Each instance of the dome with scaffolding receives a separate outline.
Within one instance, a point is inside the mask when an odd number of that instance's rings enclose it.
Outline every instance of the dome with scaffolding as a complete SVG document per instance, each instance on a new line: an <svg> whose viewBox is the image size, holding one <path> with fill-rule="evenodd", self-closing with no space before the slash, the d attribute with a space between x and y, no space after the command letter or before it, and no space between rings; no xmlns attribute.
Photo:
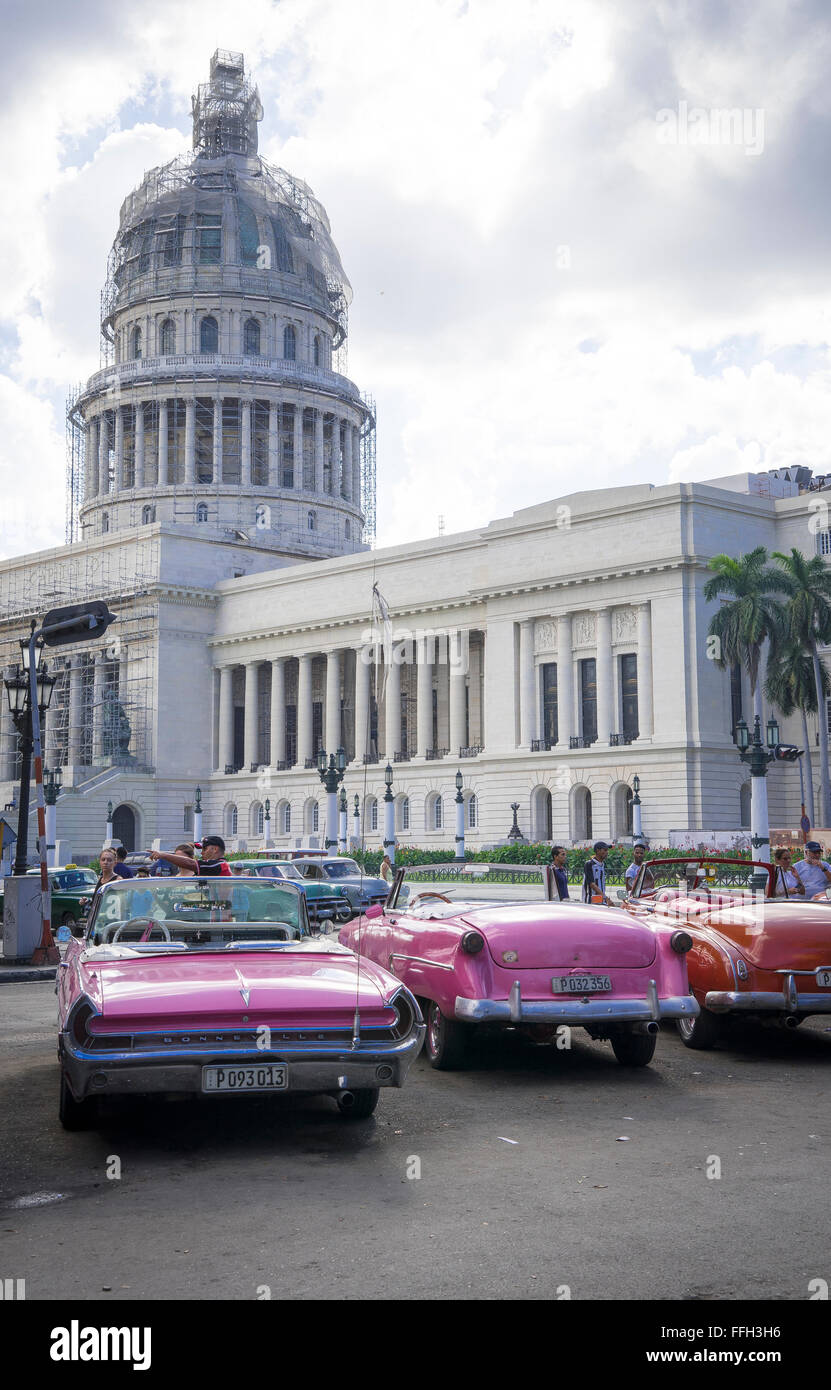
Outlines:
<svg viewBox="0 0 831 1390"><path fill-rule="evenodd" d="M328 556L365 548L374 521L374 410L345 373L350 290L324 209L305 183L264 160L257 152L257 125L264 115L257 90L246 77L242 55L218 49L211 61L210 78L193 97L193 151L149 172L123 203L100 306L104 363L71 405L74 421L85 437L84 495L79 508L79 534L164 522L240 532L287 557Z"/></svg>

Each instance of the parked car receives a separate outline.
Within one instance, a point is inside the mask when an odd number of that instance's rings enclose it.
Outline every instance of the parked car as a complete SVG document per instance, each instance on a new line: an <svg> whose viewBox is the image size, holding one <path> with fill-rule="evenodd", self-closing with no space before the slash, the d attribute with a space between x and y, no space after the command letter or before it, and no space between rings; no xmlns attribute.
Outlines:
<svg viewBox="0 0 831 1390"><path fill-rule="evenodd" d="M392 970L420 1001L427 1020L426 1050L432 1065L440 1070L459 1066L481 1028L520 1029L539 1042L555 1042L560 1025L583 1027L593 1039L609 1040L618 1062L641 1067L652 1059L661 1019L694 1016L699 1008L690 996L684 956L692 943L689 933L642 921L617 908L554 900L548 866L452 863L399 870L388 904L370 908L365 917L342 928L339 940L375 963Z"/></svg>
<svg viewBox="0 0 831 1390"><path fill-rule="evenodd" d="M85 916L86 908L81 902L82 898L88 897L99 878L93 870L72 865L48 869L48 875L51 899L51 924L54 929L64 926L71 928ZM40 877L40 868L34 868L27 871L27 875ZM2 913L2 888L0 884L0 913Z"/></svg>
<svg viewBox="0 0 831 1390"><path fill-rule="evenodd" d="M295 862L273 859L264 859L259 857L255 859L233 860L232 865L233 873L275 880L289 880L296 883L306 898L310 919L314 922L345 922L352 917L352 907L346 892L342 887L323 881L307 880L299 871Z"/></svg>
<svg viewBox="0 0 831 1390"><path fill-rule="evenodd" d="M770 864L726 857L689 857L646 861L633 890L631 910L683 926L690 933L693 943L687 959L691 992L701 1008L696 1016L679 1019L678 1027L684 1044L694 1049L709 1049L723 1036L725 1022L732 1015L791 1029L811 1015L831 1013L831 913L826 903L774 896L774 872ZM651 884L648 898L640 890L646 882Z"/></svg>
<svg viewBox="0 0 831 1390"><path fill-rule="evenodd" d="M331 1094L343 1114L363 1118L374 1111L381 1087L401 1086L423 1040L425 1024L410 990L385 970L359 958L332 937L311 935L305 896L296 884L234 877L127 880L105 886L92 910L83 939L72 938L58 972L60 1088L60 1120L67 1130L94 1123L98 1098L118 1094L188 1094L203 1097L294 1092Z"/></svg>
<svg viewBox="0 0 831 1390"><path fill-rule="evenodd" d="M385 903L389 892L389 885L383 879L366 875L354 859L339 856L333 857L326 856L314 857L306 855L292 860L304 879L319 883L329 883L346 893L350 903L352 914L356 915L373 905Z"/></svg>

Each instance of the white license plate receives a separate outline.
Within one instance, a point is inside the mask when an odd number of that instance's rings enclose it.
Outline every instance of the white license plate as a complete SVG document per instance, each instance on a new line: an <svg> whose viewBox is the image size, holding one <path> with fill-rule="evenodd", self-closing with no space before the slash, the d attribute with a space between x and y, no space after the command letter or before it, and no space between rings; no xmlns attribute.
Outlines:
<svg viewBox="0 0 831 1390"><path fill-rule="evenodd" d="M557 993L582 994L607 991L612 989L611 978L607 975L599 975L590 974L552 978L552 992Z"/></svg>
<svg viewBox="0 0 831 1390"><path fill-rule="evenodd" d="M831 970L825 970L821 969L817 971L816 979L818 987L831 987Z"/></svg>
<svg viewBox="0 0 831 1390"><path fill-rule="evenodd" d="M265 1064L252 1066L207 1066L202 1069L202 1092L219 1092L286 1089L288 1079L286 1065Z"/></svg>

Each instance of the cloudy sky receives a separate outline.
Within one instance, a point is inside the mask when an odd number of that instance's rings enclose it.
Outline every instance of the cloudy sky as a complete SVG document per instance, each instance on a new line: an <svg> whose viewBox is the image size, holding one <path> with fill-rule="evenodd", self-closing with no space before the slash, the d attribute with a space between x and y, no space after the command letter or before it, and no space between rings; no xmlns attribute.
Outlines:
<svg viewBox="0 0 831 1390"><path fill-rule="evenodd" d="M68 389L98 367L98 299L121 200L148 168L171 158L190 144L190 98L216 47L243 50L264 102L259 146L266 157L306 180L325 204L353 291L348 373L378 404L378 540L389 542L448 533L581 488L704 478L796 462L831 472L828 257L831 12L822 0L417 0L245 0L144 0L136 7L99 0L5 0L0 125L6 171L0 253L0 557L61 542L64 534L64 400Z"/></svg>

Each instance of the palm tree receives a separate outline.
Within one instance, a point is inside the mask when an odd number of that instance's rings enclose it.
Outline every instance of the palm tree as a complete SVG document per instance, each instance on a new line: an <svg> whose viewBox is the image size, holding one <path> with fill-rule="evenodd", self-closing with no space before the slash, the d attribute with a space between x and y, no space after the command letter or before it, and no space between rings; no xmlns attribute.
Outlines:
<svg viewBox="0 0 831 1390"><path fill-rule="evenodd" d="M773 557L778 566L778 588L786 597L786 617L788 638L810 653L815 686L820 746L820 805L823 826L831 825L831 785L829 781L828 721L825 712L825 682L818 647L831 642L831 573L820 556L806 557L793 547L789 555L775 551Z"/></svg>
<svg viewBox="0 0 831 1390"><path fill-rule="evenodd" d="M799 709L802 721L803 739L807 779L807 802L812 826L815 822L812 759L808 731L807 714L817 712L817 695L812 655L799 644L789 639L783 630L782 641L773 641L764 690L767 698L786 718ZM831 676L822 660L820 666L824 697L831 696Z"/></svg>
<svg viewBox="0 0 831 1390"><path fill-rule="evenodd" d="M709 561L709 568L714 571L714 577L705 583L703 593L705 600L711 602L723 597L727 599L712 616L709 626L709 635L719 638L718 650L713 658L721 670L739 665L747 671L755 714L762 716L761 689L759 678L762 651L764 644L776 630L781 614L780 606L773 595L782 588L781 576L768 563L768 553L763 545L735 559L723 553L715 556Z"/></svg>

